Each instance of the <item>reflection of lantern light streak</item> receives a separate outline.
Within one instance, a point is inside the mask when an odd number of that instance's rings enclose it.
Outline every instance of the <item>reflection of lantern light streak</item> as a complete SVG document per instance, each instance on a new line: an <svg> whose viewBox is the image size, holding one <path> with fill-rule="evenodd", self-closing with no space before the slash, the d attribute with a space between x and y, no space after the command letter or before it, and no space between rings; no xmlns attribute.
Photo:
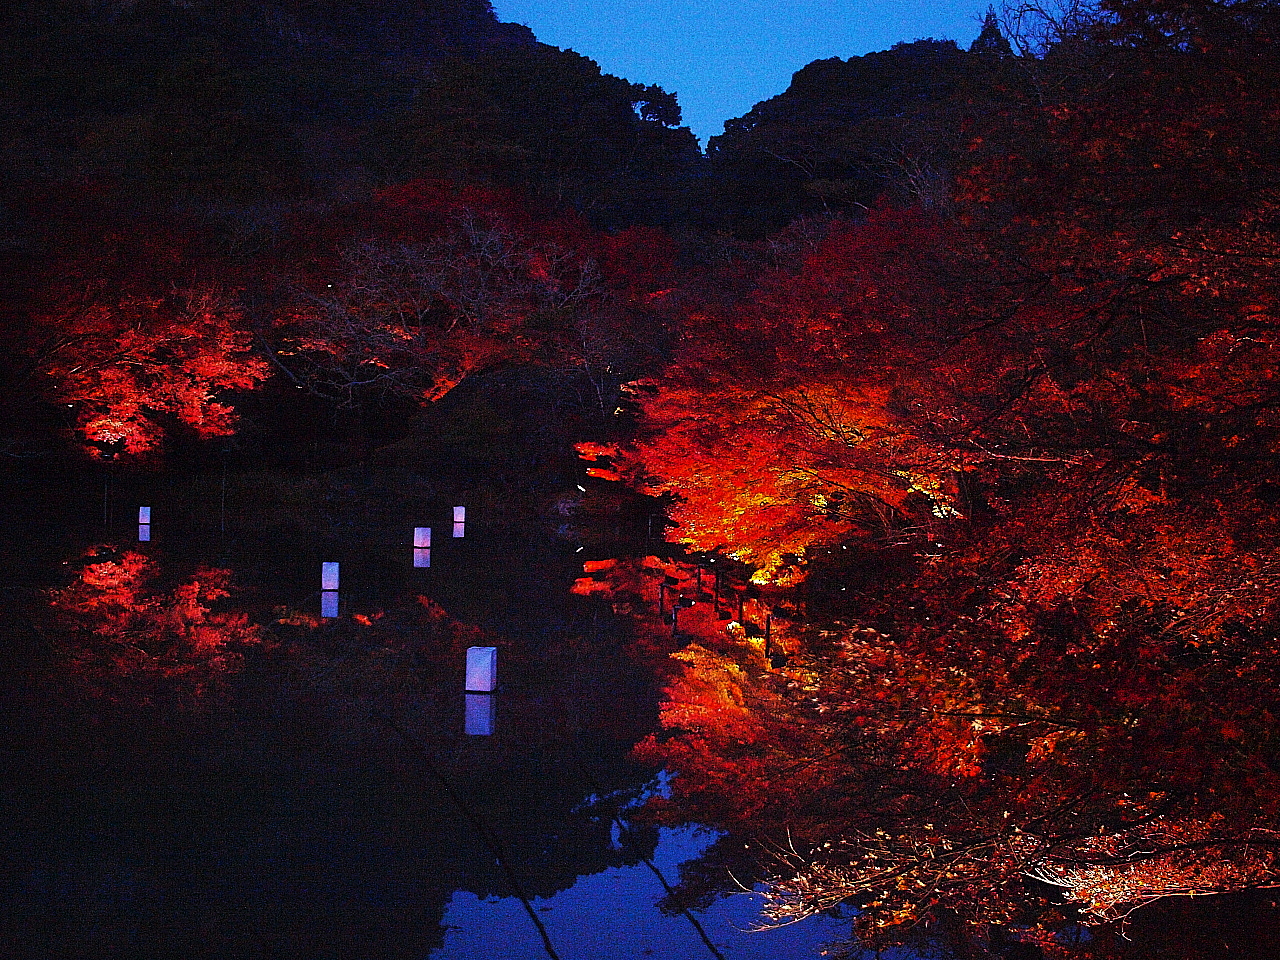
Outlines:
<svg viewBox="0 0 1280 960"><path fill-rule="evenodd" d="M493 734L496 710L495 695L488 693L464 693L464 700L465 734L473 736L488 736Z"/></svg>
<svg viewBox="0 0 1280 960"><path fill-rule="evenodd" d="M322 567L321 618L334 618L338 616L339 562L323 562Z"/></svg>

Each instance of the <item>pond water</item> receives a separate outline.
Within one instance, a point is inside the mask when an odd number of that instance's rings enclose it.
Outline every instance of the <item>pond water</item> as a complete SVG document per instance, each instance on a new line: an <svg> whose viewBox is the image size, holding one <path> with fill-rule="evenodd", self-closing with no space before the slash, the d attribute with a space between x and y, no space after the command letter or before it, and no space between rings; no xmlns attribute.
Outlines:
<svg viewBox="0 0 1280 960"><path fill-rule="evenodd" d="M562 960L593 960L604 957L662 958L666 960L701 960L718 957L736 960L770 960L791 957L818 957L829 943L848 935L849 921L825 917L789 927L763 928L759 920L760 897L744 893L719 900L707 908L682 914L657 908L667 884L679 874L679 864L701 852L708 843L704 831L691 827L678 830L660 829L656 847L643 864L612 867L597 874L581 877L569 890L532 902L555 953ZM510 898L483 899L462 891L453 895L445 911L445 944L430 956L442 960L462 960L479 957L546 957L546 947L520 901Z"/></svg>
<svg viewBox="0 0 1280 960"><path fill-rule="evenodd" d="M626 632L604 609L568 592L584 555L563 525L572 485L458 474L433 481L429 462L301 477L238 470L185 477L93 474L16 490L5 507L4 587L12 629L3 653L3 784L0 788L0 954L25 957L496 958L723 958L784 960L818 956L824 943L848 934L848 921L834 918L756 931L756 899L745 892L684 913L663 902L681 867L714 838L706 831L647 827L636 811L662 777L630 759L630 747L655 727L656 694L652 665L629 650ZM202 566L228 571L237 589L212 609L270 625L269 643L247 646L239 669L213 678L176 668L141 681L118 663L89 665L50 606L46 589L81 582L94 563L121 563L135 553L156 596L200 578ZM473 645L496 648L498 685L493 694L465 694L465 650ZM105 608L79 594L78 621ZM337 589L321 581L325 563L339 563Z"/></svg>

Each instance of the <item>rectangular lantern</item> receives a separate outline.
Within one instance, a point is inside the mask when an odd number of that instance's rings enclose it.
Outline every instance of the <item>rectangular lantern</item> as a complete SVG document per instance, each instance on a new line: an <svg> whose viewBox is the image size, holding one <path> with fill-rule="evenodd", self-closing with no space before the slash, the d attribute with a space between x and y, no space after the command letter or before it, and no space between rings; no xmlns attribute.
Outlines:
<svg viewBox="0 0 1280 960"><path fill-rule="evenodd" d="M415 527L413 545L416 548L427 548L431 547L431 527Z"/></svg>
<svg viewBox="0 0 1280 960"><path fill-rule="evenodd" d="M339 616L339 593L335 590L326 590L321 592L321 618L335 618Z"/></svg>
<svg viewBox="0 0 1280 960"><path fill-rule="evenodd" d="M488 736L493 734L495 717L495 698L492 694L480 693L465 693L465 734L475 736Z"/></svg>
<svg viewBox="0 0 1280 960"><path fill-rule="evenodd" d="M429 568L431 564L431 550L428 548L419 548L415 547L413 550L413 566L416 568Z"/></svg>
<svg viewBox="0 0 1280 960"><path fill-rule="evenodd" d="M143 524L150 524L151 520L151 506L141 506L139 509L138 523Z"/></svg>
<svg viewBox="0 0 1280 960"><path fill-rule="evenodd" d="M150 524L146 523L140 523L138 527L138 538L139 542L150 542Z"/></svg>
<svg viewBox="0 0 1280 960"><path fill-rule="evenodd" d="M339 562L324 562L322 565L322 579L321 590L337 590L339 587Z"/></svg>
<svg viewBox="0 0 1280 960"><path fill-rule="evenodd" d="M467 649L465 691L471 693L490 693L496 689L497 664L497 647L471 647Z"/></svg>
<svg viewBox="0 0 1280 960"><path fill-rule="evenodd" d="M452 536L455 538L463 538L465 534L465 507L456 505L453 509L453 523Z"/></svg>

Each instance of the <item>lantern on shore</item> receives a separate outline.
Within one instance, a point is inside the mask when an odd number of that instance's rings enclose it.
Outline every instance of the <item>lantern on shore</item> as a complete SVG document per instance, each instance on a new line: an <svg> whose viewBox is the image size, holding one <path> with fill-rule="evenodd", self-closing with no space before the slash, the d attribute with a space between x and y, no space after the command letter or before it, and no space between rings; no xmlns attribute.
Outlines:
<svg viewBox="0 0 1280 960"><path fill-rule="evenodd" d="M497 647L469 647L466 656L466 672L465 691L469 693L491 693L496 689L497 667Z"/></svg>

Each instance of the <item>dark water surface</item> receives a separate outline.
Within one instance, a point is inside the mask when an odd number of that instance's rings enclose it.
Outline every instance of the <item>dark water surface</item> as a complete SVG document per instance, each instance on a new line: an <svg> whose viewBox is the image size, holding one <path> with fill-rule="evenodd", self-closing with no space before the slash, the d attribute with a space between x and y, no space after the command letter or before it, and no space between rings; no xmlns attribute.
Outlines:
<svg viewBox="0 0 1280 960"><path fill-rule="evenodd" d="M629 652L625 630L601 609L568 593L584 557L571 530L576 485L558 477L431 461L442 453L405 448L398 455L328 473L286 475L242 465L185 476L112 474L98 467L63 482L12 482L5 507L4 594L9 631L3 654L3 781L0 785L0 957L525 958L794 958L816 956L824 942L848 932L836 919L755 934L753 897L731 897L690 915L658 909L666 884L712 837L693 829L660 831L635 821L638 802L662 785L657 771L634 764L628 751L656 725L653 668ZM163 581L181 582L202 564L230 570L240 591L218 609L241 609L270 628L269 642L248 651L241 671L182 697L144 696L130 677L85 679L67 659L42 591L74 580L83 552L97 544L142 553ZM493 696L491 735L468 735L464 725L463 657L472 644L498 647L500 688ZM320 621L320 570L324 561L340 562L339 617ZM431 568L413 567L413 530L433 527ZM148 542L138 543L137 509L153 508ZM452 507L467 506L465 537L452 537Z"/></svg>

